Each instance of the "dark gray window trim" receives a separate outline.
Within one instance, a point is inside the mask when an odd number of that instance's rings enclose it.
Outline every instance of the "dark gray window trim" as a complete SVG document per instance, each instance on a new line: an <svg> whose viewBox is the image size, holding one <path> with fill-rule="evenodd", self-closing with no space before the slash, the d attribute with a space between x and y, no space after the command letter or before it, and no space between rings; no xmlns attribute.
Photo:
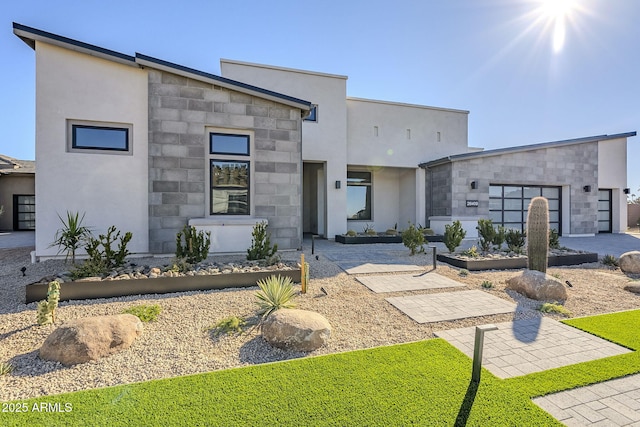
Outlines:
<svg viewBox="0 0 640 427"><path fill-rule="evenodd" d="M96 121L91 121L67 119L66 151L70 153L100 154L123 155L133 155L133 124L129 123L104 122ZM126 130L127 142L127 149L117 149L98 147L78 147L74 137L75 133L73 129L77 127L83 128L106 129L117 129Z"/></svg>
<svg viewBox="0 0 640 427"><path fill-rule="evenodd" d="M318 123L318 104L312 104L311 107L310 111L309 116L303 119L305 122L312 123ZM313 115L315 117L311 118L309 118Z"/></svg>
<svg viewBox="0 0 640 427"><path fill-rule="evenodd" d="M251 136L247 134L238 134L219 132L209 132L209 153L213 155L243 156L251 156ZM223 136L238 137L246 139L247 148L246 152L222 152L213 150L213 136Z"/></svg>
<svg viewBox="0 0 640 427"><path fill-rule="evenodd" d="M252 176L251 171L251 161L248 159L243 159L215 158L211 157L209 160L209 191L210 195L209 206L209 216L241 216L245 217L250 215L252 210L251 199L251 180ZM218 188L214 185L213 166L215 162L222 163L245 163L247 166L247 184L246 188L247 192L247 206L249 213L225 213L213 212L213 201L211 198L212 192Z"/></svg>

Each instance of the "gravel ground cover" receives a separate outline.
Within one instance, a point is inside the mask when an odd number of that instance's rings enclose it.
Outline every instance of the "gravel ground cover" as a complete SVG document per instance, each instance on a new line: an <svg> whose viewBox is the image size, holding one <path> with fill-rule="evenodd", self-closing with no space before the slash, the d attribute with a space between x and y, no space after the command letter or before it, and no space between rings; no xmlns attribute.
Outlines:
<svg viewBox="0 0 640 427"><path fill-rule="evenodd" d="M305 254L312 270L309 292L296 298L298 308L317 311L329 320L333 328L329 344L311 353L290 353L270 347L255 329L238 336L216 336L207 329L223 318L234 315L251 316L256 313L255 296L257 288L122 297L107 299L61 302L57 315L60 322L86 316L117 314L132 306L142 304L158 304L163 308L156 322L145 324L145 331L129 350L100 360L71 367L38 359L38 349L55 327L36 325L36 303L24 305L24 285L69 267L57 260L29 264L29 248L15 249L0 249L0 362L9 362L16 368L11 374L0 377L0 401L27 398L210 371L275 361L333 353L433 338L434 331L543 315L536 308L539 304L510 291L505 293L505 280L516 275L518 271L497 271L473 272L463 277L458 269L440 264L436 271L440 274L463 283L466 287L375 294L321 254L318 258ZM451 291L479 289L518 304L517 313L464 319L459 321L417 324L386 301L386 297ZM565 307L576 316L581 316L640 308L640 296L622 290L632 279L619 272L596 263L576 267L550 268L548 272L572 284ZM148 258L135 260L137 264L159 265L168 263L169 259ZM411 261L419 265L429 264L430 254L411 256ZM282 253L284 260L299 260L299 252ZM494 286L487 290L481 284L489 280ZM27 268L24 278L19 270L23 266ZM551 317L562 318L556 314L544 314ZM327 295L320 291L321 286L327 291Z"/></svg>

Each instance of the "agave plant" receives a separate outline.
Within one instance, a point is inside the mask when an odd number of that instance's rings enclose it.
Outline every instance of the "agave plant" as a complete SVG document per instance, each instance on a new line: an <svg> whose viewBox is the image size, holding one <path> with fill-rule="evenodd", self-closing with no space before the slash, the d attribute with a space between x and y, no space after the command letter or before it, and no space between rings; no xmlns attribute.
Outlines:
<svg viewBox="0 0 640 427"><path fill-rule="evenodd" d="M257 302L259 309L258 314L260 314L265 318L278 309L287 308L293 308L296 306L291 301L295 294L293 286L293 282L290 277L275 276L273 275L265 279L256 282L262 291L256 292Z"/></svg>

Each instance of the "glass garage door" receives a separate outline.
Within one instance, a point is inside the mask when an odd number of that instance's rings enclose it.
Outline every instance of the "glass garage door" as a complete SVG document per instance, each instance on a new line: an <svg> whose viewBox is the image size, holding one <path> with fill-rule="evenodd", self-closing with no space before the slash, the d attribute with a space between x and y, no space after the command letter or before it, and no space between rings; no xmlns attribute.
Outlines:
<svg viewBox="0 0 640 427"><path fill-rule="evenodd" d="M35 195L14 195L14 230L18 231L31 230L35 230Z"/></svg>
<svg viewBox="0 0 640 427"><path fill-rule="evenodd" d="M598 205L598 233L612 233L612 190L608 189L602 190L602 189L598 191L599 198Z"/></svg>
<svg viewBox="0 0 640 427"><path fill-rule="evenodd" d="M494 225L502 225L508 229L516 229L525 232L528 207L532 198L539 196L545 197L548 201L549 205L549 221L550 229L555 229L562 235L560 217L561 219L561 187L535 186L490 185L489 217L492 221Z"/></svg>

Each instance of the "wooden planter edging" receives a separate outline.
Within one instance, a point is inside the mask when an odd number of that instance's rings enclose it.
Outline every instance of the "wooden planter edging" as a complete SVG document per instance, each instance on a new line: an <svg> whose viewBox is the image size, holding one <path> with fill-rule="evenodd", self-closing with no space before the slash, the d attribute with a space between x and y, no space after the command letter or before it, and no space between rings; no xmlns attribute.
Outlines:
<svg viewBox="0 0 640 427"><path fill-rule="evenodd" d="M402 243L402 236L400 235L393 236L393 235L364 236L357 236L335 235L335 241L340 243L347 244L363 244L386 243ZM434 242L443 242L443 236L437 235L433 235L431 236L425 236L425 238L429 243Z"/></svg>
<svg viewBox="0 0 640 427"><path fill-rule="evenodd" d="M75 300L118 297L131 295L157 294L192 291L197 291L256 286L256 282L272 275L289 277L295 282L300 282L301 278L300 268L291 270L280 270L253 272L232 273L213 275L191 276L105 281L66 282L61 285L60 300ZM26 304L46 299L49 284L37 283L26 286Z"/></svg>
<svg viewBox="0 0 640 427"><path fill-rule="evenodd" d="M527 258L512 258L483 260L461 259L444 254L438 254L436 259L456 267L465 269L469 271L492 270L521 269L527 267ZM578 253L580 254L558 255L553 255L548 257L548 266L558 266L575 265L594 262L598 261L598 253Z"/></svg>

